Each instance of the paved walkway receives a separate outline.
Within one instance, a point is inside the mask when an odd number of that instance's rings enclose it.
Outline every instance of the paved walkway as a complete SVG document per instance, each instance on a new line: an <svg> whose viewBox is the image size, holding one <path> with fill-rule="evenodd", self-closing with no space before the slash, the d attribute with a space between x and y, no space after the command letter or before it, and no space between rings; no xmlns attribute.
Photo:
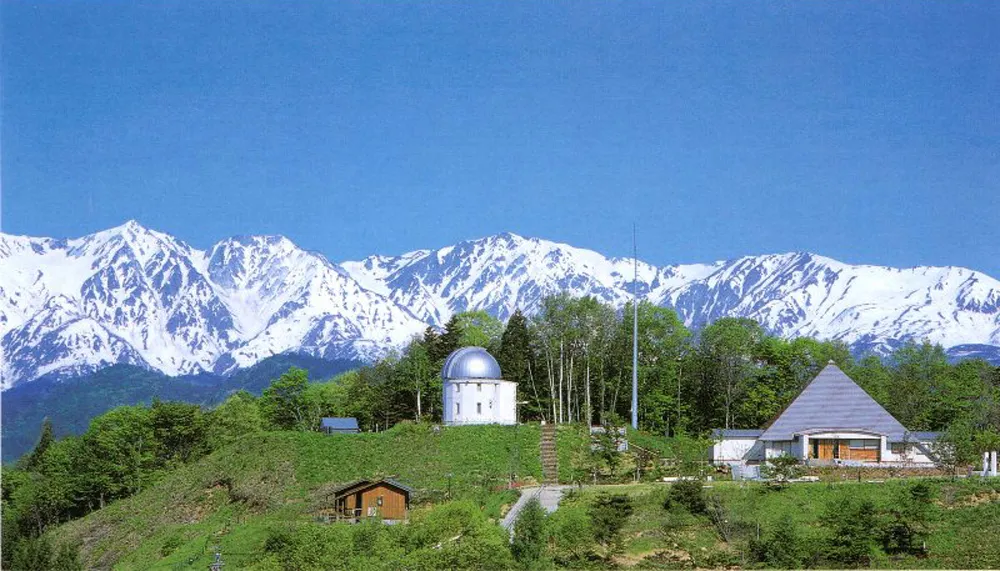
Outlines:
<svg viewBox="0 0 1000 571"><path fill-rule="evenodd" d="M565 490L574 487L570 485L545 485L540 487L534 487L522 488L520 497L501 522L501 526L513 534L514 524L521 511L531 498L537 498L542 506L549 514L556 510Z"/></svg>

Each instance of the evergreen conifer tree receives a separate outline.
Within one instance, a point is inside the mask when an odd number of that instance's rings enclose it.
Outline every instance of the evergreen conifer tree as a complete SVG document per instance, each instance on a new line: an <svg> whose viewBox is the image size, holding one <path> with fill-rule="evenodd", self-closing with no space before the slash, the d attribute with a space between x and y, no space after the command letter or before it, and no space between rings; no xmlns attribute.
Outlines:
<svg viewBox="0 0 1000 571"><path fill-rule="evenodd" d="M500 347L497 358L505 379L520 382L528 381L528 362L531 356L530 347L530 339L526 319L518 308L510 318L502 335Z"/></svg>
<svg viewBox="0 0 1000 571"><path fill-rule="evenodd" d="M545 522L546 514L537 498L532 498L525 505L515 523L511 551L516 560L525 568L529 569L537 565L542 556L545 544Z"/></svg>
<svg viewBox="0 0 1000 571"><path fill-rule="evenodd" d="M439 348L441 341L440 336L434 328L429 325L424 332L422 341L428 355L432 362L434 362L446 356L439 355Z"/></svg>
<svg viewBox="0 0 1000 571"><path fill-rule="evenodd" d="M459 348L463 331L457 314L452 316L446 324L444 333L439 337L437 350L436 359L443 359Z"/></svg>
<svg viewBox="0 0 1000 571"><path fill-rule="evenodd" d="M24 462L24 468L29 471L36 469L40 465L45 454L54 441L53 426L50 419L47 416L43 421L41 430L39 440L32 452L27 456Z"/></svg>

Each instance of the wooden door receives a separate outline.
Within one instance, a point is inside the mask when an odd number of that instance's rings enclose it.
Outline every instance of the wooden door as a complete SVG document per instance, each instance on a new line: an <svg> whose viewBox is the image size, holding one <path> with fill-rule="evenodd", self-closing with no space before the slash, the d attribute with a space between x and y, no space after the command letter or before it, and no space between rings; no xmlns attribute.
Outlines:
<svg viewBox="0 0 1000 571"><path fill-rule="evenodd" d="M835 456L835 441L828 439L817 440L818 458L822 460L832 460Z"/></svg>

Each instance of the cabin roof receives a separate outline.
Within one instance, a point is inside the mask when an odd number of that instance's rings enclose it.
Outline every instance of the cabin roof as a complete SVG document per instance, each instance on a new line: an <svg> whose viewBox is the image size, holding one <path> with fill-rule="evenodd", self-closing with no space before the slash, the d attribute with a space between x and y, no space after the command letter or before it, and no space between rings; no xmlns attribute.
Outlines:
<svg viewBox="0 0 1000 571"><path fill-rule="evenodd" d="M333 491L334 497L339 497L354 493L362 492L366 490L377 486L383 484L396 488L404 492L408 495L413 492L413 488L390 478L376 480L358 480L347 484L338 488Z"/></svg>
<svg viewBox="0 0 1000 571"><path fill-rule="evenodd" d="M714 429L712 434L713 438L758 438L763 434L764 430L760 429Z"/></svg>
<svg viewBox="0 0 1000 571"><path fill-rule="evenodd" d="M760 439L771 441L793 440L795 435L818 430L831 431L863 431L883 435L893 442L902 441L907 430L867 393L831 361L803 390L791 403L761 434Z"/></svg>
<svg viewBox="0 0 1000 571"><path fill-rule="evenodd" d="M352 430L357 431L359 427L356 418L348 417L325 417L321 419L321 427L326 429L343 430Z"/></svg>

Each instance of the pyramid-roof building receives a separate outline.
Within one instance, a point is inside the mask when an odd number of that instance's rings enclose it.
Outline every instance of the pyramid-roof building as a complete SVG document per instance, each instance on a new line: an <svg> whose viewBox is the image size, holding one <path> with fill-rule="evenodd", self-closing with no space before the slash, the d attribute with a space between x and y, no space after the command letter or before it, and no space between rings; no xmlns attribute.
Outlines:
<svg viewBox="0 0 1000 571"><path fill-rule="evenodd" d="M858 431L885 435L890 442L902 442L906 437L907 429L831 361L803 390L791 403L764 431L759 440L772 441L793 440L796 435L820 432L845 432Z"/></svg>

